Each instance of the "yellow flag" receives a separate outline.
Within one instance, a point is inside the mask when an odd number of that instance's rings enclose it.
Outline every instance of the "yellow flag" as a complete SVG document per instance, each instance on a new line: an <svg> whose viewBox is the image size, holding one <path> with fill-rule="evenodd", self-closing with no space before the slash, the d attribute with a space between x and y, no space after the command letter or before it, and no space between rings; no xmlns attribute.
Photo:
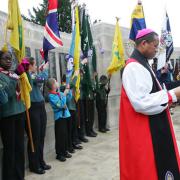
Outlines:
<svg viewBox="0 0 180 180"><path fill-rule="evenodd" d="M26 57L25 56L24 35L24 30L23 28L21 14L19 9L18 0L9 0L8 9L8 19L7 28L11 30L10 41L11 46L15 49L17 57L19 61L20 63L22 59L22 58Z"/></svg>
<svg viewBox="0 0 180 180"><path fill-rule="evenodd" d="M125 64L124 51L122 37L120 30L118 19L117 20L115 29L114 42L113 40L112 55L112 60L110 65L107 70L108 74L111 75L115 72L119 70L124 67Z"/></svg>
<svg viewBox="0 0 180 180"><path fill-rule="evenodd" d="M79 25L80 27L79 22L79 13L78 6L76 6L75 9L75 30L76 34L75 35L75 41L74 56L74 71L75 71L79 70L79 66L80 62L79 63L80 57L80 34ZM76 87L75 94L75 100L78 101L80 97L80 75L78 75L78 77L75 87Z"/></svg>
<svg viewBox="0 0 180 180"><path fill-rule="evenodd" d="M25 56L24 36L24 32L21 15L19 8L18 0L9 0L8 5L8 16L7 29L11 30L10 39L10 44L14 49L17 57L20 64L22 60ZM31 108L30 107L30 91L32 90L26 74L27 73L23 73L20 77L21 96L21 98L24 102L27 109Z"/></svg>
<svg viewBox="0 0 180 180"><path fill-rule="evenodd" d="M29 94L32 89L27 76L26 73L23 73L20 77L20 83L21 81L20 85L21 93L21 98L25 104L26 108L29 109L31 105L30 94Z"/></svg>

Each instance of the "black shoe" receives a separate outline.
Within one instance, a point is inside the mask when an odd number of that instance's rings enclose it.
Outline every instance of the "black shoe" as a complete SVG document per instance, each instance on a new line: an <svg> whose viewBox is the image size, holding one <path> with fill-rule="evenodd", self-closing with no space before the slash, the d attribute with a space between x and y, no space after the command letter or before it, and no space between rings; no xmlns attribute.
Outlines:
<svg viewBox="0 0 180 180"><path fill-rule="evenodd" d="M45 164L40 167L44 170L50 170L51 168L51 166L46 164Z"/></svg>
<svg viewBox="0 0 180 180"><path fill-rule="evenodd" d="M100 129L99 132L106 133L106 130L104 129Z"/></svg>
<svg viewBox="0 0 180 180"><path fill-rule="evenodd" d="M45 174L45 170L41 168L37 168L39 169L30 169L31 172L41 175L41 174Z"/></svg>
<svg viewBox="0 0 180 180"><path fill-rule="evenodd" d="M74 149L77 149L80 150L84 148L80 145L73 145Z"/></svg>
<svg viewBox="0 0 180 180"><path fill-rule="evenodd" d="M87 138L83 137L84 138L79 138L80 140L81 141L85 143L89 142L89 140Z"/></svg>
<svg viewBox="0 0 180 180"><path fill-rule="evenodd" d="M61 155L57 155L56 159L62 162L65 162L66 160L66 158L65 157Z"/></svg>
<svg viewBox="0 0 180 180"><path fill-rule="evenodd" d="M96 132L92 130L91 133L96 136L98 135Z"/></svg>
<svg viewBox="0 0 180 180"><path fill-rule="evenodd" d="M108 128L104 129L107 131L110 131L110 129Z"/></svg>
<svg viewBox="0 0 180 180"><path fill-rule="evenodd" d="M75 143L77 145L82 144L82 143L78 138Z"/></svg>
<svg viewBox="0 0 180 180"><path fill-rule="evenodd" d="M76 152L75 151L74 149L71 149L67 151L72 154Z"/></svg>
<svg viewBox="0 0 180 180"><path fill-rule="evenodd" d="M71 158L73 156L67 152L64 156L66 158Z"/></svg>
<svg viewBox="0 0 180 180"><path fill-rule="evenodd" d="M88 133L87 136L90 137L95 137L98 136L92 133Z"/></svg>

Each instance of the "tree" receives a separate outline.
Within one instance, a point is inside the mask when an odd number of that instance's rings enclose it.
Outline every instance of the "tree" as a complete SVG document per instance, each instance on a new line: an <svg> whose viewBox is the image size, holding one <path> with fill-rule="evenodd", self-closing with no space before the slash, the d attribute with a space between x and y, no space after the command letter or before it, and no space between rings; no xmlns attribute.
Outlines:
<svg viewBox="0 0 180 180"><path fill-rule="evenodd" d="M70 0L58 0L59 8L58 6L59 20L59 29L62 33L63 32L71 33L72 29L72 25L71 10L71 5Z"/></svg>
<svg viewBox="0 0 180 180"><path fill-rule="evenodd" d="M62 33L63 32L71 33L72 29L71 11L71 5L70 0L58 0L58 13L59 25L59 29ZM33 7L33 10L32 8L33 14L29 9L29 18L24 16L22 17L26 20L43 26L45 25L47 12L48 8L48 0L43 0L43 3L41 4L37 8Z"/></svg>

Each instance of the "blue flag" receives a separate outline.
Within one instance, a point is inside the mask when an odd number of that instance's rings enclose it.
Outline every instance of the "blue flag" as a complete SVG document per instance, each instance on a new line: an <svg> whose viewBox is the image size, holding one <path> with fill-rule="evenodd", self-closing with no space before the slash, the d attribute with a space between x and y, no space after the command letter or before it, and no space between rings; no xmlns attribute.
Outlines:
<svg viewBox="0 0 180 180"><path fill-rule="evenodd" d="M136 36L138 31L142 29L145 29L146 28L146 24L144 15L142 3L140 2L139 1L135 8L132 14L131 19L131 26L129 38L130 39L133 41L135 41Z"/></svg>

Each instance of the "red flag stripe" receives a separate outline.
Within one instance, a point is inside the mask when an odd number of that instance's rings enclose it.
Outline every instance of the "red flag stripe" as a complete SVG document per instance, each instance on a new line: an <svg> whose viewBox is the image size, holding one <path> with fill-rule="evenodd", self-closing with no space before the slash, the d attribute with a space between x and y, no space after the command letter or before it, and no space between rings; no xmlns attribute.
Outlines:
<svg viewBox="0 0 180 180"><path fill-rule="evenodd" d="M49 3L48 10L57 9L58 5L58 1L56 0L49 0Z"/></svg>
<svg viewBox="0 0 180 180"><path fill-rule="evenodd" d="M49 28L47 24L45 25L45 29L50 36L54 41L62 46L63 46L63 44L61 40L62 39L57 38L57 35L56 37L50 28Z"/></svg>

